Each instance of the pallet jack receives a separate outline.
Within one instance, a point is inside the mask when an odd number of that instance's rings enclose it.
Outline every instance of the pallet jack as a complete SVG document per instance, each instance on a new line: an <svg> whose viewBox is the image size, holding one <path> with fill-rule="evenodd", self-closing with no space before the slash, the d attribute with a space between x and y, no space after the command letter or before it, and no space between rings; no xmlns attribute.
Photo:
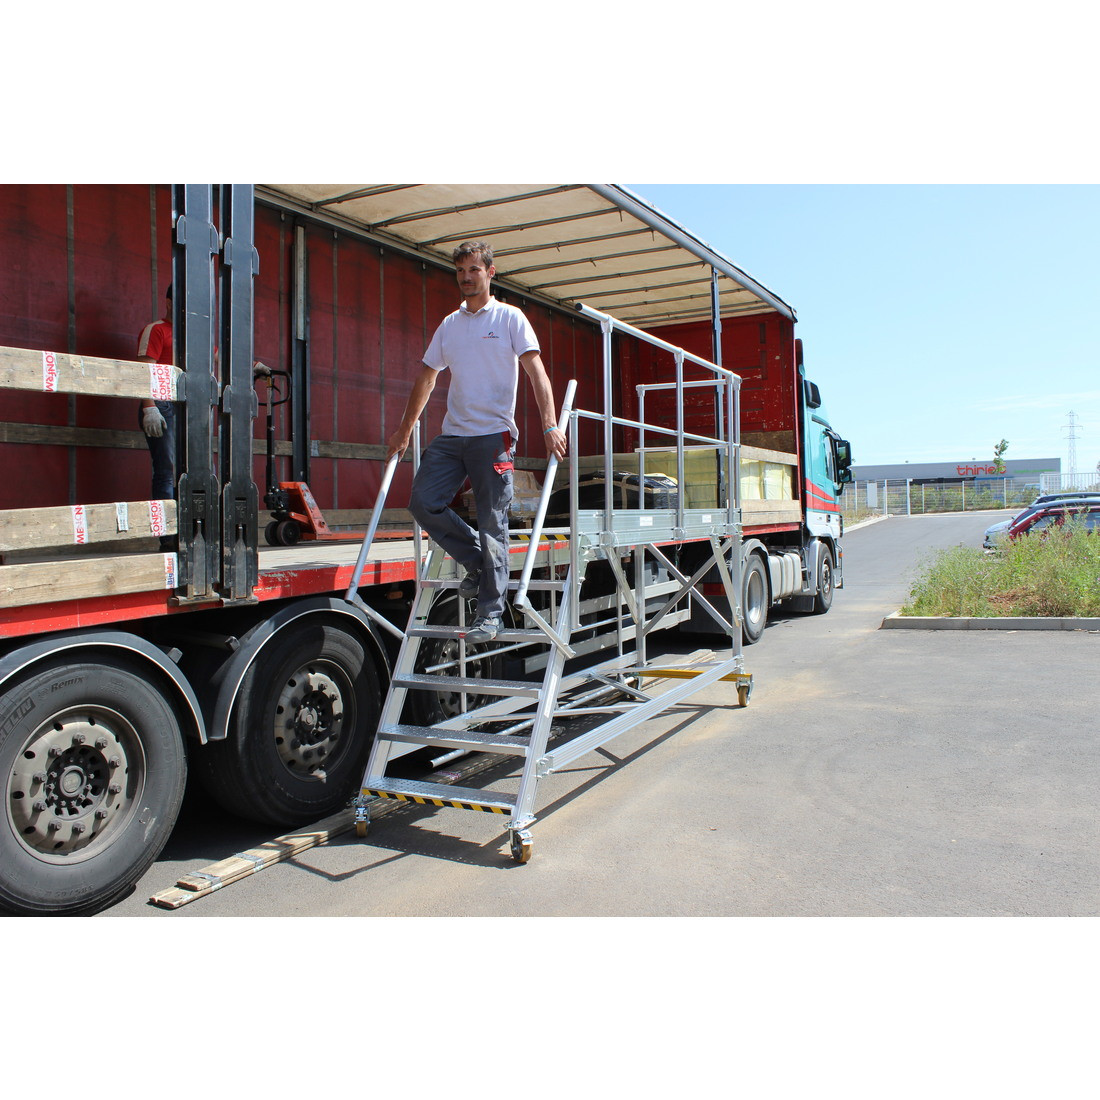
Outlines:
<svg viewBox="0 0 1100 1100"><path fill-rule="evenodd" d="M362 538L363 532L335 532L330 529L306 482L296 481L275 481L275 466L274 408L289 401L289 371L268 370L260 376L266 381L266 443L267 455L266 478L267 490L263 499L272 516L264 531L266 542L273 546L294 546L300 541L349 540ZM283 378L286 382L278 383L275 378Z"/></svg>

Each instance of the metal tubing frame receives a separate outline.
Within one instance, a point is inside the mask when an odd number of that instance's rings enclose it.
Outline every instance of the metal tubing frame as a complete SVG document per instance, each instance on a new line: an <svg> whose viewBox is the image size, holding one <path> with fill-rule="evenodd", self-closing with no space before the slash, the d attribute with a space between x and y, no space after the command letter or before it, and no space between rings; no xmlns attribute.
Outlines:
<svg viewBox="0 0 1100 1100"><path fill-rule="evenodd" d="M714 363L667 342L651 334L578 302L577 311L600 324L603 339L604 423L605 531L610 531L613 508L613 493L611 483L614 426L631 427L642 433L647 430L677 437L677 485L684 486L683 445L689 439L700 444L727 447L729 470L736 471L739 446L739 392L741 380L739 376ZM676 389L677 425L675 431L659 425L646 424L641 417L636 421L613 415L612 384L612 334L620 331L671 354L674 358L676 377L673 383L654 384L646 388ZM726 392L728 422L735 429L724 439L684 432L683 419L683 389L699 385L716 387L716 400ZM739 477L733 477L735 496L726 495L727 523L733 524L740 513L740 494ZM684 383L683 364L688 361L714 375L710 381ZM679 532L684 530L683 491L678 494L676 526ZM639 471L644 470L640 456ZM644 498L640 481L640 497Z"/></svg>
<svg viewBox="0 0 1100 1100"><path fill-rule="evenodd" d="M734 485L739 489L737 420L739 376L596 311L577 307L600 322L603 339L604 414L600 415L572 408L576 381L568 386L558 425L568 430L571 454L577 454L580 418L599 418L603 424L605 486L603 511L580 511L578 465L569 463L569 583L564 586L552 627L528 603L527 595L557 464L553 457L548 466L514 605L527 615L553 647L537 702L516 709L514 703L532 693L501 683L505 698L441 724L439 730L469 728L467 723L507 718L517 728L531 726L531 739L508 826L514 838L533 823L537 780L696 693L703 687L742 670L740 632L726 623L732 637L732 657L692 670L682 683L655 697L644 690L646 637L712 566L718 566L732 604L733 588L724 555L732 552L735 576L739 577L740 527L721 542L710 524L711 558L689 579L657 546L667 538L662 527L641 520L629 543L619 543L614 525L613 447L615 426L629 426L676 436L678 494L675 509L675 542L685 542L684 441L688 438L713 447L725 446ZM676 429L615 416L612 388L612 337L616 327L672 352L675 361ZM605 557L616 580L617 657L569 676L564 676L564 659L571 655L568 642L577 626L583 548L583 561ZM700 384L683 380L684 361L691 361L711 372L716 393L715 420L720 420L721 396L726 394L734 436L724 440L684 431L684 389ZM647 549L667 567L679 587L647 621L646 617L645 553ZM552 719L572 714L614 715L608 720L547 752ZM358 601L357 588L396 462L391 458L346 599ZM418 582L417 609L426 608L424 588L440 578L444 564L442 551L435 551ZM390 752L376 743L371 752L360 800L369 799L368 777L383 775ZM394 724L408 688L391 688L382 717L382 726ZM411 667L419 637L404 637L397 668ZM635 563L634 589L622 568L620 545L633 547ZM631 617L636 653L624 653L623 604ZM610 691L628 698L599 706L584 705ZM604 523L597 543L592 542L592 521L599 516ZM725 504L728 530L736 516L727 491ZM584 699L558 700L563 690L580 692ZM461 746L471 742L442 736L439 744ZM639 502L645 511L644 481L639 482ZM643 470L645 446L640 447L639 470ZM464 671L464 658L460 652L460 673ZM645 392L640 387L640 414ZM357 812L367 813L365 801Z"/></svg>
<svg viewBox="0 0 1100 1100"><path fill-rule="evenodd" d="M557 456L553 455L549 460L535 518L531 529L529 545L525 558L518 589L513 601L515 607L520 610L527 610L527 594L542 532L549 499L559 462ZM577 384L575 379L571 379L567 385L557 426L558 430L564 433L571 420L571 412Z"/></svg>
<svg viewBox="0 0 1100 1100"><path fill-rule="evenodd" d="M600 545L618 585L620 595L634 621L637 653L644 666L647 635L694 587L711 566L717 566L736 621L732 625L697 593L693 593L702 606L729 634L732 648L730 663L741 668L740 608L741 560L741 492L739 472L740 446L740 377L718 365L580 303L576 310L601 325L603 353L604 409L601 418L604 428L604 511ZM641 525L634 533L635 588L632 592L615 550L618 545L613 517L614 511L612 474L614 447L613 428L631 427L638 431L639 510L645 511L645 431L675 436L677 487L674 542L687 538L684 446L686 441L725 450L725 471L720 460L717 468L718 508L725 512L726 530L724 543L710 530L712 553L708 561L688 579L657 546L655 538L645 539ZM612 388L612 338L616 329L673 355L675 380L638 386L638 421L615 415ZM715 432L727 427L724 438L685 431L684 391L691 388L714 388ZM681 585L648 619L645 593L645 552L647 548ZM675 390L676 429L646 422L644 406L646 392L650 390ZM578 543L580 530L575 462L571 480L571 543ZM690 362L709 373L710 379L684 381L684 362ZM593 415L584 410L576 410L572 420ZM620 613L619 652L623 652Z"/></svg>

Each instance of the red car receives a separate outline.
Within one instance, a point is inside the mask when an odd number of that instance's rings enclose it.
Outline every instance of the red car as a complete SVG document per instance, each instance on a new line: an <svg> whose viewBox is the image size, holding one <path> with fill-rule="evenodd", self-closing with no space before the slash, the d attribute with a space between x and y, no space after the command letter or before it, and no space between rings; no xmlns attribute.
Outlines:
<svg viewBox="0 0 1100 1100"><path fill-rule="evenodd" d="M1082 523L1087 530L1094 533L1100 533L1100 502L1086 505L1068 503L1063 501L1048 505L1021 516L1011 524L1006 533L1009 540L1034 533L1044 533L1053 528L1062 528L1065 524L1069 516Z"/></svg>

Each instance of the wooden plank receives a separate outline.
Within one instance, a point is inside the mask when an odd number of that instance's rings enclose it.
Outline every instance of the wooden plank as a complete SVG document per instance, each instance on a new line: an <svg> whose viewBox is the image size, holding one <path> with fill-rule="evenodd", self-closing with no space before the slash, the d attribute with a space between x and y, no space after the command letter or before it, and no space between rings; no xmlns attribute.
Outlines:
<svg viewBox="0 0 1100 1100"><path fill-rule="evenodd" d="M74 393L175 401L183 399L180 392L179 379L183 372L175 366L68 354L59 352L6 347L0 346L0 387L41 392Z"/></svg>
<svg viewBox="0 0 1100 1100"><path fill-rule="evenodd" d="M742 524L746 527L758 525L781 523L800 523L802 518L799 502L788 500L762 500L753 499L742 501Z"/></svg>
<svg viewBox="0 0 1100 1100"><path fill-rule="evenodd" d="M108 447L122 449L147 449L146 438L141 430L127 431L87 428L63 425L18 424L10 422L0 422L0 443L58 446Z"/></svg>
<svg viewBox="0 0 1100 1100"><path fill-rule="evenodd" d="M752 446L742 445L740 453L742 460L765 461L796 467L798 462L797 455L787 452Z"/></svg>
<svg viewBox="0 0 1100 1100"><path fill-rule="evenodd" d="M148 902L162 908L177 909L270 866L287 860L305 851L328 843L354 826L354 808L347 808L307 829L285 835L180 877L175 885L151 896ZM426 777L433 782L454 785L500 764L512 765L512 758L497 754L478 754L447 768L437 771ZM411 808L406 803L375 800L370 809L371 824L387 814Z"/></svg>
<svg viewBox="0 0 1100 1100"><path fill-rule="evenodd" d="M81 559L61 559L49 561L0 565L0 608L7 608L54 603L85 598L144 592L176 587L177 566L175 553L151 553Z"/></svg>
<svg viewBox="0 0 1100 1100"><path fill-rule="evenodd" d="M110 503L47 508L34 508L0 511L0 552L37 548L123 541L176 534L176 502L172 500Z"/></svg>

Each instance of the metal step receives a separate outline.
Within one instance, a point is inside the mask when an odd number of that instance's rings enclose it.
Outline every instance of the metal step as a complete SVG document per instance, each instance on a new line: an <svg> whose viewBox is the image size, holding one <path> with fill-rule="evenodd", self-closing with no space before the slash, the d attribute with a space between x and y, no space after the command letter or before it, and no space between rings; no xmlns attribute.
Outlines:
<svg viewBox="0 0 1100 1100"><path fill-rule="evenodd" d="M510 755L526 755L529 744L529 736L517 736L469 730L445 730L437 728L401 724L379 728L378 736L393 741L415 744L488 751Z"/></svg>
<svg viewBox="0 0 1100 1100"><path fill-rule="evenodd" d="M421 578L420 583L423 588L446 589L456 589L462 581L458 578ZM565 583L561 580L531 580L528 584L528 590L562 591ZM517 578L509 581L507 587L511 589L518 589L520 582Z"/></svg>
<svg viewBox="0 0 1100 1100"><path fill-rule="evenodd" d="M389 798L429 805L447 806L509 815L514 809L516 802L500 792L464 788L446 784L438 784L379 776L365 776L362 786L362 795Z"/></svg>
<svg viewBox="0 0 1100 1100"><path fill-rule="evenodd" d="M457 677L446 676L445 689L450 692L467 691L477 694L538 698L542 692L542 685L524 681L505 681L472 677ZM438 675L402 675L394 677L391 681L391 686L401 688L439 690L442 677Z"/></svg>
<svg viewBox="0 0 1100 1100"><path fill-rule="evenodd" d="M414 636L432 638L459 638L472 629L472 623L464 627L436 625L418 626L408 627L405 632L407 636ZM532 640L546 641L546 636L542 631L535 628L500 629L493 641L503 641L516 642Z"/></svg>

